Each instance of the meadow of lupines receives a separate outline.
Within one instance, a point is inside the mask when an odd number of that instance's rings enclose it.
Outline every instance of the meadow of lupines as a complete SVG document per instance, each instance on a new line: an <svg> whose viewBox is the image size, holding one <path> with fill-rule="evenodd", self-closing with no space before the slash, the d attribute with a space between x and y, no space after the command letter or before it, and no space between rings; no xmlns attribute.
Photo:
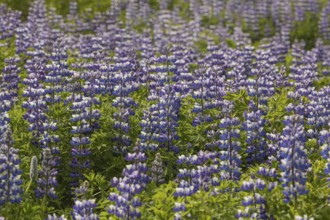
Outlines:
<svg viewBox="0 0 330 220"><path fill-rule="evenodd" d="M0 86L0 217L10 220L71 220L121 219L172 220L189 219L196 220L235 219L330 220L330 1L324 0L99 0L95 1L79 0L0 0Z"/></svg>

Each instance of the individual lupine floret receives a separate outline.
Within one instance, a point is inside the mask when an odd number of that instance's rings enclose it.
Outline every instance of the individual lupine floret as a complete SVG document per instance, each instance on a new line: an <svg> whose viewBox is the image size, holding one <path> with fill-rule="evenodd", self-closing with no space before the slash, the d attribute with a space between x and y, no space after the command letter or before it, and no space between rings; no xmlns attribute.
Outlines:
<svg viewBox="0 0 330 220"><path fill-rule="evenodd" d="M50 149L46 147L43 151L41 169L39 172L39 178L37 182L38 187L35 191L36 197L38 198L42 198L46 196L48 196L52 199L57 199L57 196L55 190L58 184L56 177L57 177L57 170L55 169L56 163L54 159Z"/></svg>
<svg viewBox="0 0 330 220"><path fill-rule="evenodd" d="M13 147L13 141L10 129L8 124L6 130L1 136L0 157L0 204L1 206L7 202L16 203L20 203L22 200L21 194L24 192L21 188L22 181L20 177L22 172L19 167L20 161L18 154L18 150ZM1 118L0 121L4 121Z"/></svg>
<svg viewBox="0 0 330 220"><path fill-rule="evenodd" d="M282 171L280 180L284 189L283 191L284 197L284 202L289 203L293 198L296 202L299 195L303 195L309 192L306 190L307 173L311 166L309 162L305 147L306 137L303 124L303 116L295 114L291 116L285 116L284 122L285 127L282 134L282 139L280 145L280 151L281 163L280 167Z"/></svg>

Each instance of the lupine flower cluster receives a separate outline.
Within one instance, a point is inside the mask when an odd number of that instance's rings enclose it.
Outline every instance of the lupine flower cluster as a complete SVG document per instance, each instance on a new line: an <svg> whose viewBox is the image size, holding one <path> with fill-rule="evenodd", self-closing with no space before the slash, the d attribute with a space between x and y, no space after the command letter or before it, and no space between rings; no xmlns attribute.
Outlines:
<svg viewBox="0 0 330 220"><path fill-rule="evenodd" d="M325 130L322 130L320 133L320 138L319 140L321 148L321 154L323 158L327 161L324 172L328 177L330 173L330 135L329 131ZM330 181L330 180L329 176L327 180ZM330 188L330 183L329 186Z"/></svg>
<svg viewBox="0 0 330 220"><path fill-rule="evenodd" d="M11 57L6 59L5 60L6 66L4 67L3 72L3 81L6 83L7 87L8 95L11 96L12 104L17 101L18 97L18 85L20 80L19 71L20 73L20 69L18 66L19 61L20 63L20 58L18 57Z"/></svg>
<svg viewBox="0 0 330 220"><path fill-rule="evenodd" d="M244 218L259 219L268 219L272 217L267 213L266 206L266 198L265 193L270 192L276 187L277 182L273 182L270 180L278 177L274 168L269 169L264 167L259 167L257 173L262 178L257 178L255 174L252 174L251 178L247 181L243 181L241 189L247 192L249 192L253 195L246 196L242 202L242 205L245 207L244 210L239 210L236 217L240 219ZM267 181L263 180L262 176L267 179ZM267 192L264 190L267 189Z"/></svg>
<svg viewBox="0 0 330 220"><path fill-rule="evenodd" d="M280 145L280 153L281 163L280 167L282 171L280 180L284 189L284 202L288 203L293 199L296 203L298 195L303 195L307 193L306 185L307 173L310 168L310 165L305 148L306 136L303 125L303 117L297 114L293 114L295 115L285 117L284 122L285 127L282 134L282 139Z"/></svg>
<svg viewBox="0 0 330 220"><path fill-rule="evenodd" d="M139 142L134 149L134 153L128 153L125 159L133 164L131 164L126 166L123 171L123 177L118 179L116 177L112 179L112 185L118 189L119 193L110 193L109 200L116 203L116 205L110 205L108 211L111 214L113 214L122 219L135 219L141 216L141 214L138 208L142 205L142 203L137 195L141 193L145 189L146 185L149 181L149 178L146 173L148 168L145 162L147 158L145 154L140 149Z"/></svg>
<svg viewBox="0 0 330 220"><path fill-rule="evenodd" d="M36 196L37 198L41 198L45 196L48 196L53 199L56 199L57 197L55 190L55 187L57 187L58 183L56 179L57 175L57 170L54 168L56 163L54 159L50 149L46 147L43 151L41 169L39 172L39 178L37 181L38 188L35 190Z"/></svg>
<svg viewBox="0 0 330 220"><path fill-rule="evenodd" d="M240 166L242 162L239 153L241 149L240 143L238 140L240 136L238 127L240 123L239 119L235 117L231 118L226 116L225 118L221 119L219 127L220 127L220 139L218 147L220 148L219 155L219 159L221 160L220 165L220 171L221 179L232 180L239 180L241 175Z"/></svg>
<svg viewBox="0 0 330 220"><path fill-rule="evenodd" d="M247 147L248 158L247 161L248 163L261 162L265 161L267 157L266 142L265 137L266 133L264 129L265 124L265 120L263 117L263 111L261 110L257 110L255 104L252 102L249 107L249 111L245 113L246 122L244 122L242 127L246 131L247 135L247 137L246 141L248 146Z"/></svg>
<svg viewBox="0 0 330 220"><path fill-rule="evenodd" d="M1 117L1 128L5 127L5 131L1 133L0 160L0 205L4 205L6 202L15 203L20 203L22 200L21 194L23 193L21 186L22 185L21 174L22 172L19 166L20 164L20 160L18 156L18 150L13 147L13 141L10 129L8 125Z"/></svg>
<svg viewBox="0 0 330 220"><path fill-rule="evenodd" d="M131 143L128 133L130 129L129 122L129 117L135 114L135 111L131 108L137 105L129 95L137 88L135 73L137 67L134 61L134 55L132 51L124 51L124 50L119 53L113 70L115 73L112 80L115 85L113 91L113 95L116 97L113 101L113 106L117 108L117 110L114 115L115 122L114 128L118 131L114 140L117 144L114 146L114 150L122 153L127 152L127 148ZM117 49L119 52L119 47Z"/></svg>
<svg viewBox="0 0 330 220"><path fill-rule="evenodd" d="M211 102L212 94L210 91L210 89L212 85L212 80L213 76L211 75L211 71L204 69L206 68L200 68L195 74L195 78L192 84L192 86L193 90L194 90L192 95L194 99L200 100L200 102L196 102L192 111L193 112L198 114L198 115L194 120L192 125L196 126L205 122L209 122L213 119L206 113L206 110L211 108L213 106Z"/></svg>
<svg viewBox="0 0 330 220"><path fill-rule="evenodd" d="M71 165L72 169L71 177L73 178L73 185L77 186L78 181L82 176L84 170L90 168L90 163L88 157L92 154L88 146L90 145L90 135L97 124L97 120L95 123L94 119L99 120L100 114L98 110L93 109L93 105L98 105L99 103L98 98L92 98L84 96L82 93L78 93L72 96L73 102L70 108L73 113L71 120L74 124L71 129L72 137L70 143L72 147L71 153L72 157L72 161Z"/></svg>
<svg viewBox="0 0 330 220"><path fill-rule="evenodd" d="M179 197L185 198L194 194L199 190L209 191L210 187L219 185L219 179L213 174L219 173L218 165L207 165L207 162L215 160L216 156L216 153L205 151L201 151L196 155L188 155L190 156L180 155L178 158L177 163L185 168L179 169L178 177L179 184L175 191L174 196ZM185 203L180 203L176 202L173 210L176 212L186 211ZM176 214L176 219L180 219L178 218L180 213Z"/></svg>
<svg viewBox="0 0 330 220"><path fill-rule="evenodd" d="M94 213L94 210L97 206L95 199L87 199L88 189L88 185L84 183L80 186L81 187L76 188L75 193L76 196L75 201L71 215L73 220L78 220L82 219L91 220L97 220L99 219L97 215L97 214ZM62 218L64 217L59 217Z"/></svg>
<svg viewBox="0 0 330 220"><path fill-rule="evenodd" d="M177 153L180 149L175 145L175 141L179 139L176 130L177 125L178 127L178 114L180 106L180 93L174 87L171 79L170 72L175 71L175 66L170 64L174 62L174 57L167 54L160 57L154 60L154 64L155 63L152 67L153 71L159 74L160 78L158 83L154 84L150 93L153 93L155 98L159 102L156 104L151 106L151 124L152 138L154 141L159 143L159 147L167 149Z"/></svg>
<svg viewBox="0 0 330 220"><path fill-rule="evenodd" d="M36 45L36 51L32 51L29 53L32 57L32 59L28 60L26 66L25 66L29 75L21 82L27 86L22 95L28 99L24 103L23 101L22 107L28 109L24 117L30 124L29 130L32 134L32 145L40 147L44 147L41 142L43 135L44 131L48 130L47 116L45 113L47 110L47 106L45 98L46 94L45 87L41 82L44 80L45 76L44 77L45 72L44 71L46 60L44 53L40 45Z"/></svg>

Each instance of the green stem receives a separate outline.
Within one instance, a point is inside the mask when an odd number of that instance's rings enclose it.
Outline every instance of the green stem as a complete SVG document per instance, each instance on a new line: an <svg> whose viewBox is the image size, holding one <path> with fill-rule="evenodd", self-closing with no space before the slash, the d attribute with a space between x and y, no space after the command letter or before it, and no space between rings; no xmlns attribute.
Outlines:
<svg viewBox="0 0 330 220"><path fill-rule="evenodd" d="M32 184L33 180L30 180L28 185L25 191L26 194L29 190Z"/></svg>

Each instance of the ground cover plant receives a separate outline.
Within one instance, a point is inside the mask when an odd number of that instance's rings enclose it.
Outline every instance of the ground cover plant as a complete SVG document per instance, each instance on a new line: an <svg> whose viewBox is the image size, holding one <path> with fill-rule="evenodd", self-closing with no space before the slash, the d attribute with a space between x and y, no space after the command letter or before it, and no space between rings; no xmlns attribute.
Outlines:
<svg viewBox="0 0 330 220"><path fill-rule="evenodd" d="M292 220L329 219L330 207L330 2L323 0L103 0L92 1L82 0L0 0L0 216L6 219L50 220L141 219L149 220L210 219L269 219Z"/></svg>

